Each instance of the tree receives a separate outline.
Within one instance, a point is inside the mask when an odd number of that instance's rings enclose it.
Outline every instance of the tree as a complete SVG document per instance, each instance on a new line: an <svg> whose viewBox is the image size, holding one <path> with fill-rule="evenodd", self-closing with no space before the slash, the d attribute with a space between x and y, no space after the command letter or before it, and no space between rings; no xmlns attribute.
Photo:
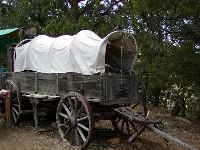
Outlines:
<svg viewBox="0 0 200 150"><path fill-rule="evenodd" d="M94 31L100 35L104 36L113 30L116 26L120 26L123 22L124 26L126 19L124 19L125 15L123 13L123 6L125 2L124 0L86 0L58 0L60 1L52 0L19 0L21 1L15 0L9 0L5 5L10 11L6 11L4 15L1 15L4 19L1 26L16 26L21 27L25 26L29 24L36 24L42 27L42 32L48 34L53 35L68 34L72 34L76 33L82 29L89 29Z"/></svg>
<svg viewBox="0 0 200 150"><path fill-rule="evenodd" d="M151 89L151 99L155 105L161 104L159 95L160 95L162 91L168 90L173 87L174 84L178 85L182 90L181 93L186 93L188 87L195 88L199 87L199 81L198 77L200 74L200 68L198 64L200 63L200 50L200 26L199 22L200 14L200 5L199 1L189 0L178 1L170 0L163 1L155 0L134 0L129 1L128 6L130 12L130 16L133 30L135 33L139 47L140 52L140 56L139 71L142 75L141 80L148 83L149 89ZM185 99L184 98L184 94L182 94L181 100ZM192 94L197 94L199 91L196 92ZM146 77L148 73L148 78ZM190 102L192 101L190 98Z"/></svg>

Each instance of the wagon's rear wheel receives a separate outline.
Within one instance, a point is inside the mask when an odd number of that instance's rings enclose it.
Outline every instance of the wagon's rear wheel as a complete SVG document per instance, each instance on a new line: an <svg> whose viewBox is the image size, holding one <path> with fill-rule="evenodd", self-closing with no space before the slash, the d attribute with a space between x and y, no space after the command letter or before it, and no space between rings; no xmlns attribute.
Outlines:
<svg viewBox="0 0 200 150"><path fill-rule="evenodd" d="M18 125L21 112L21 107L20 100L21 96L20 95L20 91L16 84L11 80L7 80L6 83L6 89L10 91L10 97L11 113L10 111L11 115L11 120L14 125Z"/></svg>
<svg viewBox="0 0 200 150"><path fill-rule="evenodd" d="M91 110L90 105L89 105L87 100L80 94L76 92L69 92L66 96L61 99L58 105L56 116L56 120L59 134L61 137L63 141L67 141L72 146L74 146L82 149L82 148L86 147L90 139L92 131L93 126L93 122Z"/></svg>
<svg viewBox="0 0 200 150"><path fill-rule="evenodd" d="M122 115L118 114L116 114L115 119L114 117L111 121L115 131L119 134L122 138L127 139L132 135L138 132L138 134L143 127L142 125ZM143 118L145 118L147 113L146 105L144 101L139 101L141 102L136 103L129 107L130 106L122 108L123 109L129 113L140 117Z"/></svg>

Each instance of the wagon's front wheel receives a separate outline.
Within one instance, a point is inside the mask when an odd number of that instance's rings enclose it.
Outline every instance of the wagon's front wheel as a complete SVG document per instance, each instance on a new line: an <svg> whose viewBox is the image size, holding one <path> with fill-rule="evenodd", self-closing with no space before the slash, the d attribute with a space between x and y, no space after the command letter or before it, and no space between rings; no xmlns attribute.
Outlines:
<svg viewBox="0 0 200 150"><path fill-rule="evenodd" d="M58 129L59 134L63 141L66 141L72 146L82 149L87 146L91 136L93 125L93 119L90 106L88 102L85 97L84 97L80 94L76 92L69 92L68 94L61 99L58 105L57 110L56 117L56 121Z"/></svg>

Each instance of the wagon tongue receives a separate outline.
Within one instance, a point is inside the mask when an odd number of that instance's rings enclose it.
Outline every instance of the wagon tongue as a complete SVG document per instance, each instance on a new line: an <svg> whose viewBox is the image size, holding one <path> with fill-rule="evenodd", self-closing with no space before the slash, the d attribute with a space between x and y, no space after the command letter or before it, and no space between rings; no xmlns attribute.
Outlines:
<svg viewBox="0 0 200 150"><path fill-rule="evenodd" d="M147 117L149 116L147 116L141 112L136 111L132 111L134 110L130 107L118 107L120 108L115 108L114 111L118 113L120 115L128 119L129 120L134 121L142 125L152 124L156 126L161 126L159 125L163 123L162 122L158 120L154 120Z"/></svg>

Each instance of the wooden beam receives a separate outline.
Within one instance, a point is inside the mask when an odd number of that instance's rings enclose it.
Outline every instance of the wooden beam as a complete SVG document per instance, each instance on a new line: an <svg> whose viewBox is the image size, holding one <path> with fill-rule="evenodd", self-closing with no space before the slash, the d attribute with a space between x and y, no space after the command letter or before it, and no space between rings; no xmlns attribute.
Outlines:
<svg viewBox="0 0 200 150"><path fill-rule="evenodd" d="M188 150L197 150L199 149L195 148L192 146L178 139L177 138L170 135L154 127L154 125L150 124L146 125L147 128L153 132L167 140L168 140L172 142L178 146L182 147Z"/></svg>

